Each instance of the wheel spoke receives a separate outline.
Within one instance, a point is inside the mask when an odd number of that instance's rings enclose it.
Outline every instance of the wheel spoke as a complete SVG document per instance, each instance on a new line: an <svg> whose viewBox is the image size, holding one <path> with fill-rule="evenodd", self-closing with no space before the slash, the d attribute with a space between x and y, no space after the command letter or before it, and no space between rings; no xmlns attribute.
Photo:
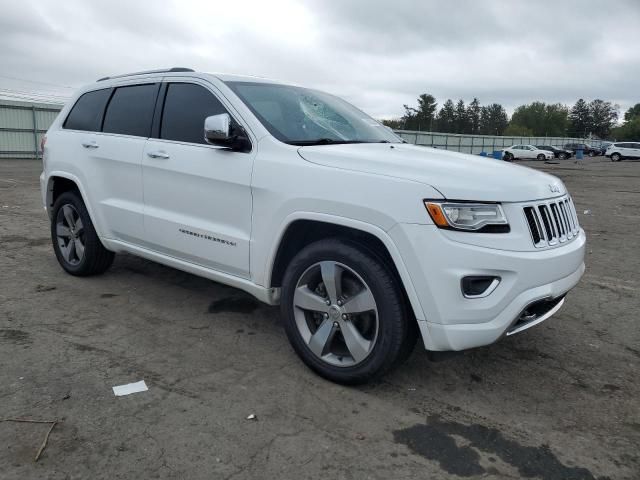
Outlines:
<svg viewBox="0 0 640 480"><path fill-rule="evenodd" d="M355 362L359 362L365 358L368 354L371 346L371 342L364 338L357 329L353 322L349 321L341 321L341 331L346 345Z"/></svg>
<svg viewBox="0 0 640 480"><path fill-rule="evenodd" d="M338 299L342 293L342 268L336 265L336 263L331 261L325 261L320 263L321 273L323 282L331 303L333 304L337 303Z"/></svg>
<svg viewBox="0 0 640 480"><path fill-rule="evenodd" d="M72 207L68 205L65 205L61 208L63 209L63 213L69 227L73 229L75 225L75 222L73 216L73 212Z"/></svg>
<svg viewBox="0 0 640 480"><path fill-rule="evenodd" d="M68 257L67 259L70 263L74 260L77 255L75 244L75 240L71 239L73 240L70 240L68 246L67 245Z"/></svg>
<svg viewBox="0 0 640 480"><path fill-rule="evenodd" d="M71 236L71 233L69 228L61 223L56 224L56 234L58 237L62 237L67 238Z"/></svg>
<svg viewBox="0 0 640 480"><path fill-rule="evenodd" d="M309 343L309 347L313 353L320 357L322 356L327 344L332 337L335 332L334 330L335 328L332 321L328 320L324 320L322 324L318 328L315 333L311 337Z"/></svg>
<svg viewBox="0 0 640 480"><path fill-rule="evenodd" d="M375 300L372 293L368 288L364 288L364 289L352 297L347 299L344 305L344 310L348 313L360 313L370 311L376 309L376 305Z"/></svg>
<svg viewBox="0 0 640 480"><path fill-rule="evenodd" d="M60 250L65 260L68 262L70 261L70 246L73 242L71 239L67 245L62 245L60 246Z"/></svg>
<svg viewBox="0 0 640 480"><path fill-rule="evenodd" d="M324 298L309 289L307 285L304 285L297 288L294 295L294 305L304 310L323 312L327 312L328 308L325 302Z"/></svg>
<svg viewBox="0 0 640 480"><path fill-rule="evenodd" d="M79 238L77 238L73 241L75 246L75 250L78 260L82 260L84 253L85 248L82 242Z"/></svg>
<svg viewBox="0 0 640 480"><path fill-rule="evenodd" d="M80 217L79 216L75 222L75 230L77 235L80 235L83 231L84 226Z"/></svg>

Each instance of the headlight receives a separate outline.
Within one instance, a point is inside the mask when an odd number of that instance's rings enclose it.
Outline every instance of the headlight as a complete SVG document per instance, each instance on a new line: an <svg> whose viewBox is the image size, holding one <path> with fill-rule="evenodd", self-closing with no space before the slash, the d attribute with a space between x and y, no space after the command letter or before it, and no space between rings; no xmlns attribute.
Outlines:
<svg viewBox="0 0 640 480"><path fill-rule="evenodd" d="M469 231L480 231L498 233L504 233L509 231L509 226L501 205L497 204L471 203L450 203L444 202L424 201L425 205L429 214L436 225L440 228Z"/></svg>

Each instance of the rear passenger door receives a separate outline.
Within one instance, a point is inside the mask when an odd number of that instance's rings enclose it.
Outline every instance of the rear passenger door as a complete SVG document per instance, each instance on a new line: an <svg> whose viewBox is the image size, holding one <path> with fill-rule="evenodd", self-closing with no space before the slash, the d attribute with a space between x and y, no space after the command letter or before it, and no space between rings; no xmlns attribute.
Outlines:
<svg viewBox="0 0 640 480"><path fill-rule="evenodd" d="M618 150L621 155L626 158L633 157L634 153L633 148L632 149L633 144L629 142L624 142L626 143L619 143L618 146Z"/></svg>
<svg viewBox="0 0 640 480"><path fill-rule="evenodd" d="M150 134L155 102L160 83L151 83L119 86L114 89L105 111L101 132L95 135L94 146L87 148L89 165L93 172L94 180L91 187L98 199L99 208L107 226L106 237L137 244L142 243L144 236L143 219L144 209L142 175L142 159L145 143Z"/></svg>
<svg viewBox="0 0 640 480"><path fill-rule="evenodd" d="M146 139L149 135L155 99L160 83L150 83L139 85L124 85L95 90L82 95L71 110L63 125L62 133L66 138L61 156L70 160L67 170L76 175L80 180L98 233L105 238L139 243L143 237L142 154Z"/></svg>
<svg viewBox="0 0 640 480"><path fill-rule="evenodd" d="M250 152L239 152L207 144L204 140L204 121L207 116L228 113L234 118L207 83L176 81L163 83L158 103L153 135L146 144L143 157L143 178L145 202L145 236L147 248L216 270L245 278L249 276L249 245L251 229L252 200L250 183L255 148Z"/></svg>

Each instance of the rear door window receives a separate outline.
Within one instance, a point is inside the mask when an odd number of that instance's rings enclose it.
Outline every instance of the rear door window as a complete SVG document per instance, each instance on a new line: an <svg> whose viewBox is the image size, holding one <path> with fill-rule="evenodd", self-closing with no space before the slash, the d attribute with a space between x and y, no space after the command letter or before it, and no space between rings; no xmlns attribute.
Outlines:
<svg viewBox="0 0 640 480"><path fill-rule="evenodd" d="M100 131L103 113L111 93L111 89L101 89L83 94L76 102L65 121L63 128L68 129L86 131Z"/></svg>
<svg viewBox="0 0 640 480"><path fill-rule="evenodd" d="M228 112L217 98L209 91L200 85L185 83L170 83L167 88L160 130L160 138L163 139L184 142L205 144L204 135L204 122L206 117Z"/></svg>
<svg viewBox="0 0 640 480"><path fill-rule="evenodd" d="M103 126L103 132L136 136L143 137L149 137L150 133L157 91L159 84L145 84L132 86L118 87L115 91L107 108L105 115Z"/></svg>

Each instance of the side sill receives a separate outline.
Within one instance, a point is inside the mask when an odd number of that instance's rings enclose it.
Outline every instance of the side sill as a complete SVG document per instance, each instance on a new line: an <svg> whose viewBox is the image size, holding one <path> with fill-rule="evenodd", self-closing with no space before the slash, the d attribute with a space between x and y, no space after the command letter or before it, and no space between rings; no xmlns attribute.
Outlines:
<svg viewBox="0 0 640 480"><path fill-rule="evenodd" d="M255 284L250 280L210 269L194 263L189 262L123 241L111 239L101 238L101 240L107 249L118 252L123 251L162 264L223 284L242 290L252 295L260 301L270 305L279 305L280 288L268 288Z"/></svg>

